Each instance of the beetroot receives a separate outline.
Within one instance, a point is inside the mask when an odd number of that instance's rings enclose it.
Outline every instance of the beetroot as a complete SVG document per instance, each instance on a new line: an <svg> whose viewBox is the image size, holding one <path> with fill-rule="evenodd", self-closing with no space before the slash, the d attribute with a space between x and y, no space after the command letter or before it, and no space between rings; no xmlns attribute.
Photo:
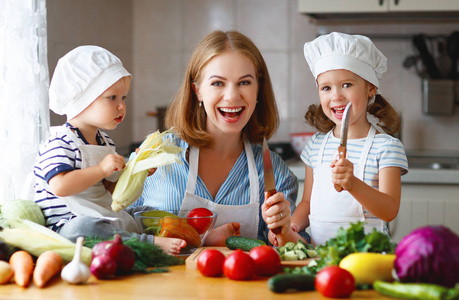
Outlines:
<svg viewBox="0 0 459 300"><path fill-rule="evenodd" d="M92 255L93 259L97 257L103 256L107 256L115 262L116 266L116 271L119 273L125 273L131 270L135 263L135 254L131 248L123 244L120 235L116 235L114 240L101 242L95 245L92 250Z"/></svg>
<svg viewBox="0 0 459 300"><path fill-rule="evenodd" d="M105 279L110 277L114 275L116 271L117 267L117 266L114 260L108 256L103 255L105 256L98 256L93 258L91 262L90 269L91 272L96 278L101 279Z"/></svg>

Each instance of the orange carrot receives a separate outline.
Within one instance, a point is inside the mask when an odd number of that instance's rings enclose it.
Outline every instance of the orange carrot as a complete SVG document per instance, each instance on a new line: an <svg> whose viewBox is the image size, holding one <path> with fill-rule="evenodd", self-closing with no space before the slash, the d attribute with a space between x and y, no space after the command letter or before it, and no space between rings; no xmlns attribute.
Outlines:
<svg viewBox="0 0 459 300"><path fill-rule="evenodd" d="M32 256L28 252L23 250L20 250L13 253L10 258L9 262L14 272L14 280L16 284L22 287L26 287L29 285L33 272L34 264Z"/></svg>
<svg viewBox="0 0 459 300"><path fill-rule="evenodd" d="M49 250L39 255L38 259L37 259L35 268L33 274L33 280L34 284L40 288L45 286L48 281L60 272L63 266L63 260L61 256L57 253L53 251Z"/></svg>

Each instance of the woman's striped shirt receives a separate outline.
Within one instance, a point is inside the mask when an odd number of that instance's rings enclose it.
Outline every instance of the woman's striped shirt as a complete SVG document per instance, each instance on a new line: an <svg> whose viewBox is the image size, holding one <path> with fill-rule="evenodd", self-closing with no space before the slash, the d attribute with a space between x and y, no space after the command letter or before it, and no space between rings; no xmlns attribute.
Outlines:
<svg viewBox="0 0 459 300"><path fill-rule="evenodd" d="M186 156L186 150L181 153L181 163L177 163L167 166L158 168L154 174L146 178L143 194L132 206L146 205L151 206L161 210L179 210L181 206L185 193L189 170L189 166ZM214 199L212 197L201 178L198 175L195 193L198 196L222 205L244 205L250 203L250 189L247 158L245 151L243 151L236 162ZM291 172L283 160L275 153L271 151L271 156L277 191L284 193L285 197L290 203L290 208L293 213L297 196L298 185L296 176ZM268 229L261 216L261 205L264 201L264 179L262 151L262 146L257 144L251 144L254 156L259 182L259 201L260 201L258 238L267 241L267 237ZM184 149L188 149L188 144L180 139L176 139L177 144Z"/></svg>

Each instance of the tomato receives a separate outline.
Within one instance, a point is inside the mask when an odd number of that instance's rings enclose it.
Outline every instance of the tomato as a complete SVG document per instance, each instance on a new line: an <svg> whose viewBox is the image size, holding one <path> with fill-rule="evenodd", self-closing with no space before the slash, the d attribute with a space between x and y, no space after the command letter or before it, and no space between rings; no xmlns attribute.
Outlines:
<svg viewBox="0 0 459 300"><path fill-rule="evenodd" d="M230 279L235 280L248 280L255 276L256 272L256 266L255 261L251 258L249 254L239 249L238 249L226 257L223 265L223 269L224 275Z"/></svg>
<svg viewBox="0 0 459 300"><path fill-rule="evenodd" d="M187 218L194 218L192 219L187 219L188 224L190 224L199 234L203 234L209 227L211 223L212 219L210 218L203 218L201 217L213 216L213 214L209 209L205 208L195 208L188 213Z"/></svg>
<svg viewBox="0 0 459 300"><path fill-rule="evenodd" d="M355 282L354 278L350 272L337 266L330 266L324 268L317 273L315 280L315 286L316 290L326 297L336 298L345 297L349 297L355 289Z"/></svg>
<svg viewBox="0 0 459 300"><path fill-rule="evenodd" d="M223 264L225 260L224 254L218 250L214 249L207 249L200 253L197 259L197 266L198 270L203 276L210 277L219 276L223 274Z"/></svg>
<svg viewBox="0 0 459 300"><path fill-rule="evenodd" d="M249 254L255 262L256 266L256 271L257 275L262 276L271 276L276 274L281 271L281 261L280 256L276 250L272 247L267 245L258 246L250 250Z"/></svg>

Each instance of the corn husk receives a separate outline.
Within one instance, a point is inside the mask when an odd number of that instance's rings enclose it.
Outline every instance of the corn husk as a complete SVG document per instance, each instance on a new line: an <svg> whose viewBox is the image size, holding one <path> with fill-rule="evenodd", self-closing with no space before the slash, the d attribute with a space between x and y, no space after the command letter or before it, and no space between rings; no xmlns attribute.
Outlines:
<svg viewBox="0 0 459 300"><path fill-rule="evenodd" d="M163 139L164 135L171 132L167 131L160 133L159 130L148 136L140 146L139 153L129 160L116 185L112 196L113 200L111 206L113 211L117 212L126 208L141 196L143 189L145 180L148 174L148 170L154 168L171 164L175 162L180 162L179 155L184 149L174 144L172 139Z"/></svg>
<svg viewBox="0 0 459 300"><path fill-rule="evenodd" d="M66 264L72 260L75 250L76 244L66 238L46 227L28 220L16 220L10 224L11 228L4 228L0 233L0 238L7 243L26 251L37 257L44 252L50 250L57 252L63 259ZM89 265L91 261L91 249L87 247L82 247L81 254L81 259L85 264Z"/></svg>

